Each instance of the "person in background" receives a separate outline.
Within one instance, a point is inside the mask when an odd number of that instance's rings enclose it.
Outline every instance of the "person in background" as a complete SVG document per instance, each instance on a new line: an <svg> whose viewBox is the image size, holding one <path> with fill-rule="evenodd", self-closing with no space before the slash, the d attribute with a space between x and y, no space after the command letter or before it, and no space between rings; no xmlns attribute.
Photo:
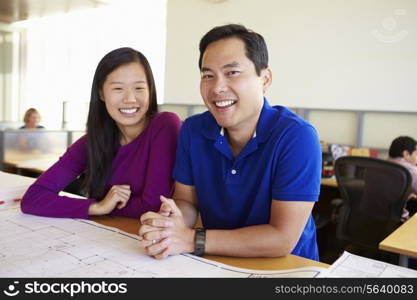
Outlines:
<svg viewBox="0 0 417 300"><path fill-rule="evenodd" d="M90 218L90 216L110 214L136 218L149 211L158 211L161 205L160 196L172 197L173 188L172 172L174 165L176 147L181 121L177 115L169 112L158 113L156 90L152 71L146 57L140 52L130 48L120 48L110 52L103 57L96 68L92 86L86 134L70 146L60 159L39 177L33 185L26 191L21 202L21 210L25 213L51 217ZM80 199L69 196L61 196L57 194L82 173L85 173L85 189L88 199Z"/></svg>
<svg viewBox="0 0 417 300"><path fill-rule="evenodd" d="M321 176L321 149L317 133L310 124L282 106L271 106L264 96L273 79L268 63L268 53L265 41L261 35L237 24L231 24L213 28L200 40L200 91L208 112L192 116L185 121L181 130L173 176L176 181L173 199L162 198L163 203L158 213L149 212L141 216L142 226L139 231L140 246L144 248L147 254L159 259L182 253L252 257L280 257L290 253L314 260L319 260L315 226L311 213L312 209L319 196ZM194 228L199 212L204 228Z"/></svg>
<svg viewBox="0 0 417 300"><path fill-rule="evenodd" d="M24 125L19 128L20 129L44 129L44 126L39 125L39 124L41 117L38 111L34 108L29 108L25 113L23 121L24 121Z"/></svg>
<svg viewBox="0 0 417 300"><path fill-rule="evenodd" d="M408 200L413 200L407 202L406 208L404 209L402 219L406 220L416 212L417 208L417 142L412 138L408 136L401 136L394 139L391 144L389 150L389 156L388 160L399 164L405 167L410 173L412 178L411 193Z"/></svg>
<svg viewBox="0 0 417 300"><path fill-rule="evenodd" d="M16 145L18 151L25 153L36 151L46 152L49 144L48 140L43 132L37 131L34 129L44 129L44 126L39 125L41 117L38 111L34 108L29 108L25 113L23 120L25 124L18 129L24 129L24 130L17 132Z"/></svg>

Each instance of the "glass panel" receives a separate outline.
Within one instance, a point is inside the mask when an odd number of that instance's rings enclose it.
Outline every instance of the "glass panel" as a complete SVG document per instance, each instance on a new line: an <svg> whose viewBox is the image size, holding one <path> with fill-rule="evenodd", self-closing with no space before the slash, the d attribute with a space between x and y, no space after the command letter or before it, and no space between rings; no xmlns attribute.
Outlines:
<svg viewBox="0 0 417 300"><path fill-rule="evenodd" d="M319 134L320 139L330 143L348 145L356 145L356 136L357 126L356 115L354 112L332 111L316 111L312 110L309 114L309 120L312 125L316 128Z"/></svg>
<svg viewBox="0 0 417 300"><path fill-rule="evenodd" d="M16 165L22 162L30 160L57 160L65 151L67 147L67 131L55 131L33 130L6 130L4 133L4 162Z"/></svg>
<svg viewBox="0 0 417 300"><path fill-rule="evenodd" d="M70 144L72 144L84 135L87 133L84 131L71 131L70 133L69 131L70 137Z"/></svg>
<svg viewBox="0 0 417 300"><path fill-rule="evenodd" d="M194 105L193 107L192 114L199 114L204 112L208 110L206 106L204 105Z"/></svg>
<svg viewBox="0 0 417 300"><path fill-rule="evenodd" d="M366 147L371 147L387 149L389 148L392 141L398 136L407 135L417 140L417 116L414 114L386 113L366 113L364 116L363 141L363 145Z"/></svg>
<svg viewBox="0 0 417 300"><path fill-rule="evenodd" d="M189 106L185 105L166 104L162 104L164 105L160 105L159 110L162 111L172 112L177 114L182 120L186 119L188 116Z"/></svg>

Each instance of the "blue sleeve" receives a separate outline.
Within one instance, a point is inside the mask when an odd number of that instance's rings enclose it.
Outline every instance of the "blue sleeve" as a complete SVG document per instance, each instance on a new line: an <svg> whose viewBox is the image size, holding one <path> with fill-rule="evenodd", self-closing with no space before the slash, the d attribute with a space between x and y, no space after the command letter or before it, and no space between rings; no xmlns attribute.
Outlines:
<svg viewBox="0 0 417 300"><path fill-rule="evenodd" d="M309 125L303 125L301 126L292 126L282 138L278 145L272 179L272 197L274 200L291 201L317 201L320 192L321 170L322 166L321 159L322 159L320 142L315 129Z"/></svg>
<svg viewBox="0 0 417 300"><path fill-rule="evenodd" d="M192 170L191 157L191 148L190 150L191 143L190 139L191 131L189 122L185 121L180 131L179 140L177 145L175 166L173 172L173 178L177 181L183 184L188 185L194 185L193 174Z"/></svg>

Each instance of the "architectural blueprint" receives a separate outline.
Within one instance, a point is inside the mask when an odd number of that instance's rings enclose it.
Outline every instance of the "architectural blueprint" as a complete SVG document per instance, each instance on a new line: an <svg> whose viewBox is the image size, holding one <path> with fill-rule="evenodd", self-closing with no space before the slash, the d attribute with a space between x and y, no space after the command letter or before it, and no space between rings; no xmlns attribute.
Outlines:
<svg viewBox="0 0 417 300"><path fill-rule="evenodd" d="M19 205L0 209L0 277L317 277L324 268L313 267L279 271L258 271L233 267L209 260L191 255L181 255L171 256L163 260L157 260L142 253L138 245L137 236L112 227L108 227L88 220L40 217L21 213Z"/></svg>
<svg viewBox="0 0 417 300"><path fill-rule="evenodd" d="M364 257L352 254L345 251L331 266L331 267L320 273L319 277L346 277L367 278L365 277L377 278L390 277L388 278L405 277L417 278L417 271L403 267Z"/></svg>
<svg viewBox="0 0 417 300"><path fill-rule="evenodd" d="M18 175L7 173L0 171L0 210L6 207L14 204L15 200L22 197L24 193L28 188L35 180L34 178L26 177Z"/></svg>

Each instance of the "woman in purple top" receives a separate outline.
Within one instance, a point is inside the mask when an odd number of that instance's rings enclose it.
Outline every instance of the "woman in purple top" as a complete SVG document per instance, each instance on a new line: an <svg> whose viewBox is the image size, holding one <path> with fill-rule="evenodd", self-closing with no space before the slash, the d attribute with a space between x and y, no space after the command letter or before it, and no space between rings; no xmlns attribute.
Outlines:
<svg viewBox="0 0 417 300"><path fill-rule="evenodd" d="M175 160L176 145L181 123L180 119L173 113L158 113L155 84L150 66L146 58L139 52L130 48L121 48L112 51L103 57L97 67L93 81L87 125L87 134L71 145L60 159L39 177L36 181L26 192L21 203L21 208L24 213L53 217L89 218L89 216L109 214L138 218L146 211L158 211L160 207L160 194L168 197L172 196L173 182L171 175ZM84 171L86 175L84 185L89 199L81 199L57 195L63 189Z"/></svg>

